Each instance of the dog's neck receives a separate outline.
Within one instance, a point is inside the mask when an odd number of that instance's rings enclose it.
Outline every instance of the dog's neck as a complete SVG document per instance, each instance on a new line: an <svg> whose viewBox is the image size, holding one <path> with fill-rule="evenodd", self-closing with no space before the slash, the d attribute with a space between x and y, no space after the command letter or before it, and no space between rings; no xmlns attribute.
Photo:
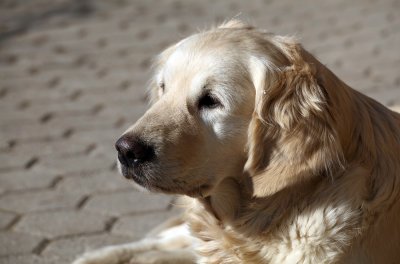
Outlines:
<svg viewBox="0 0 400 264"><path fill-rule="evenodd" d="M245 181L244 178L238 178L228 177L218 184L210 195L206 197L202 198L198 198L199 202L203 205L206 210L210 213L217 219L225 223L229 223L236 219L240 212L240 208L242 203L249 199L251 191L251 184L249 180Z"/></svg>
<svg viewBox="0 0 400 264"><path fill-rule="evenodd" d="M298 182L286 187L275 193L261 197L254 196L254 193L252 180L248 175L244 174L242 178L227 178L220 183L212 194L204 198L198 198L198 200L206 211L217 219L221 225L226 226L228 225L238 230L243 226L253 225L255 227L247 230L257 231L265 231L277 225L288 212L288 208L296 209L296 204L301 204L312 191L312 187L314 187L323 179L315 177L302 182ZM243 232L247 232L245 229Z"/></svg>

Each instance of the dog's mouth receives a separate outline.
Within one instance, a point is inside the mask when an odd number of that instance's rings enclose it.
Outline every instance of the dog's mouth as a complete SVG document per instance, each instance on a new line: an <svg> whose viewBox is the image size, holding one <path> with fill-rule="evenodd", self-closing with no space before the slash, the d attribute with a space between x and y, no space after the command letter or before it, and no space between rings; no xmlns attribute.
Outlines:
<svg viewBox="0 0 400 264"><path fill-rule="evenodd" d="M144 173L145 170L143 165L138 166L134 166L130 167L122 165L123 164L117 163L119 164L120 172L126 179L131 180L132 180L139 185L145 188L148 188L148 180Z"/></svg>
<svg viewBox="0 0 400 264"><path fill-rule="evenodd" d="M212 188L212 184L204 183L198 184L194 187L188 188L187 184L183 185L176 181L175 184L169 184L168 186L164 186L156 177L151 177L146 171L145 165L141 166L127 167L123 165L119 164L120 172L126 179L131 180L139 186L144 188L149 191L154 192L159 192L167 194L177 194L186 195L195 198L199 198L208 196Z"/></svg>
<svg viewBox="0 0 400 264"><path fill-rule="evenodd" d="M188 188L188 189L176 186L171 187L167 188L163 186L156 184L152 185L148 185L151 191L161 192L167 194L175 194L186 195L195 198L203 198L209 196L210 191L212 188L212 186L208 184L202 184L194 188Z"/></svg>

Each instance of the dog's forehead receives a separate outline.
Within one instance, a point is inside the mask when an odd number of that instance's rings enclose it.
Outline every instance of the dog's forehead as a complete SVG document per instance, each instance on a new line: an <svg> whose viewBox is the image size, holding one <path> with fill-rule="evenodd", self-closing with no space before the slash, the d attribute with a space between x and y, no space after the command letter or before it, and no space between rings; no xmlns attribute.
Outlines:
<svg viewBox="0 0 400 264"><path fill-rule="evenodd" d="M231 87L230 89L236 88L235 81L245 78L246 74L245 66L246 60L246 53L242 53L239 49L232 49L232 45L227 44L220 40L206 34L198 34L183 40L174 46L171 52L167 54L164 58L159 71L156 76L158 83L164 83L166 91L179 90L181 94L185 94L188 97L195 98L201 94L204 87L222 92L227 87Z"/></svg>
<svg viewBox="0 0 400 264"><path fill-rule="evenodd" d="M228 58L232 57L227 55L228 51L222 47L217 47L203 35L195 35L183 40L177 44L175 49L166 60L163 69L165 75L181 74L187 72L190 74L196 74L200 72L204 73L208 72L210 73L215 72L226 65Z"/></svg>
<svg viewBox="0 0 400 264"><path fill-rule="evenodd" d="M165 64L164 69L165 71L170 70L181 68L188 64L193 64L193 60L194 58L193 54L189 54L191 53L186 49L181 46L178 46L175 51L171 54Z"/></svg>

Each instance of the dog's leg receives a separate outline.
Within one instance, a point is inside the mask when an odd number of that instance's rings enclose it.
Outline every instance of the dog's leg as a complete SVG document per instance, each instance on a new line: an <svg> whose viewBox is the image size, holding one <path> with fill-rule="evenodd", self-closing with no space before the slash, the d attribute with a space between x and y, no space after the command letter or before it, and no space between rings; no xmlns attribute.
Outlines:
<svg viewBox="0 0 400 264"><path fill-rule="evenodd" d="M126 264L133 263L137 264L141 263L152 264L168 264L173 263L178 264L195 263L195 256L193 250L193 244L196 243L196 239L189 233L188 226L184 223L179 223L181 224L170 227L136 242L120 245L105 247L85 254L73 262L73 264Z"/></svg>

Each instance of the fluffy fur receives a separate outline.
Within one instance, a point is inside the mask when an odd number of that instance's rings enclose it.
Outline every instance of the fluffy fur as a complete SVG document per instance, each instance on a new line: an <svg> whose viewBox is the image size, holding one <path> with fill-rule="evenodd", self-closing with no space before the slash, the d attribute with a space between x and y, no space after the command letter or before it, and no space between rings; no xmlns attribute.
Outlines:
<svg viewBox="0 0 400 264"><path fill-rule="evenodd" d="M141 185L149 190L185 195L185 220L193 236L175 234L185 244L169 248L157 240L162 232L154 235L151 246L137 250L138 245L145 245L147 240L128 245L123 258L116 248L102 255L98 251L82 258L75 263L120 263L158 249L154 263L161 263L172 254L179 260L179 253L170 250L186 249L181 259L183 263L394 263L400 259L400 115L386 108L372 99L350 88L303 48L295 39L268 34L234 19L210 31L200 33L183 40L162 53L155 64L156 76L152 85L153 105L145 116L124 133L140 137L156 146L157 161L146 167ZM205 92L213 93L219 104L214 108L200 108L199 103ZM135 172L122 170L128 176ZM106 254L110 262L103 262ZM180 228L185 228L186 223L180 223Z"/></svg>

